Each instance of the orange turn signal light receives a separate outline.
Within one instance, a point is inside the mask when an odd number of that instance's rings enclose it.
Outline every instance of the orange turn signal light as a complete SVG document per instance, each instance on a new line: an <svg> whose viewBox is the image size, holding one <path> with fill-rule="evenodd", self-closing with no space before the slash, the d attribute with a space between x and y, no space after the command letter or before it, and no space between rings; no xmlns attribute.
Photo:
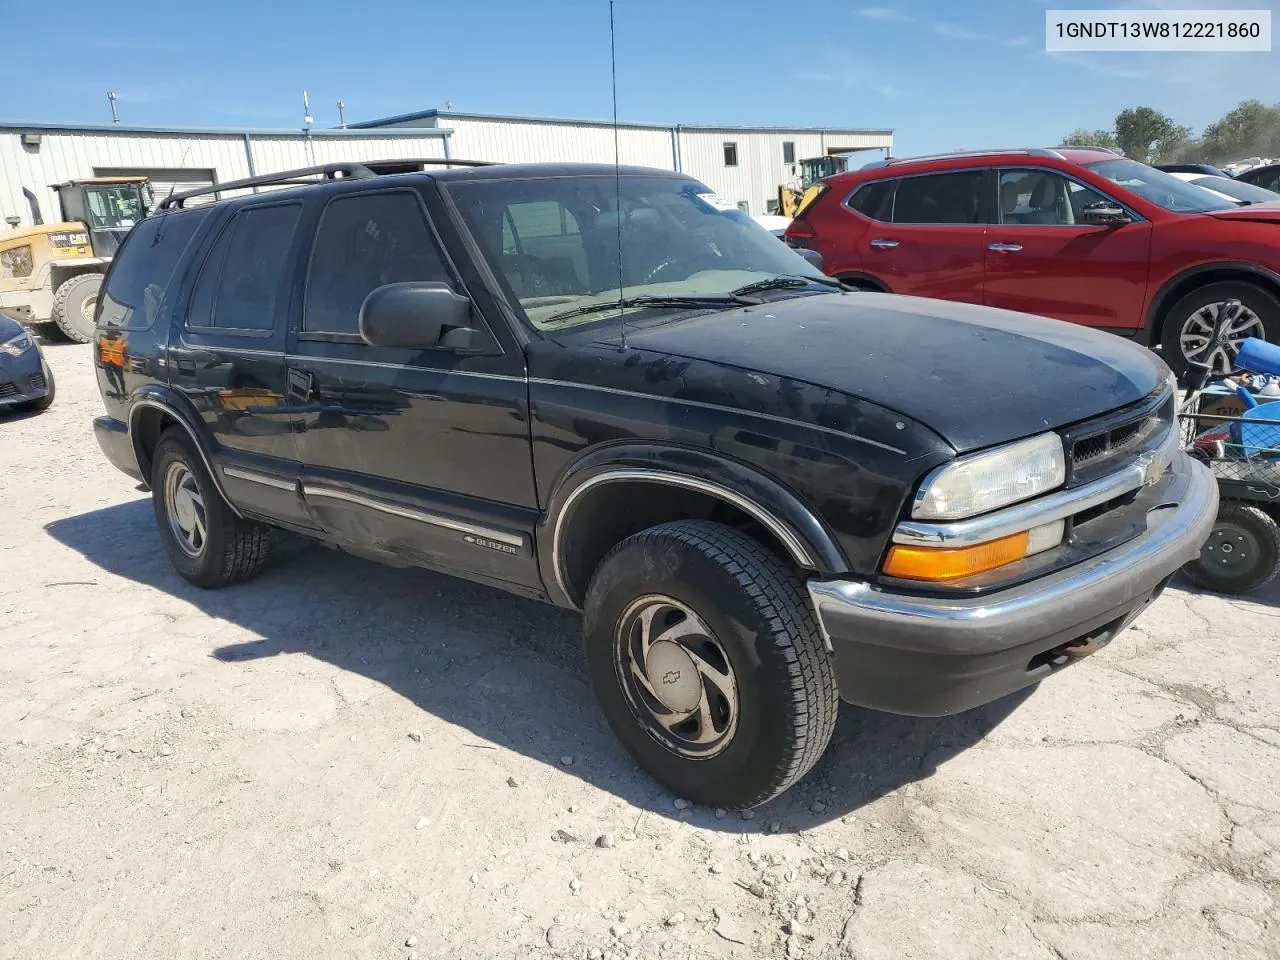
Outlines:
<svg viewBox="0 0 1280 960"><path fill-rule="evenodd" d="M987 571L1022 559L1026 556L1029 543L1029 533L1024 531L974 546L959 548L947 548L895 545L890 550L882 573L897 578L938 582L958 579Z"/></svg>

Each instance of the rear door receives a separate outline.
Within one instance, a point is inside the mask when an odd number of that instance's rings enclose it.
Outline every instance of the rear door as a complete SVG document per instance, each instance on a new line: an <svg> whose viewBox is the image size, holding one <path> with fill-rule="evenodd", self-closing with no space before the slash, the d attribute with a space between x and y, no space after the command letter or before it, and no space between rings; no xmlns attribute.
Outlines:
<svg viewBox="0 0 1280 960"><path fill-rule="evenodd" d="M465 353L449 349L413 350L370 346L358 333L359 308L369 293L384 284L413 281L442 281L464 296L469 293L442 248L419 190L365 183L334 189L321 213L309 257L305 294L290 327L288 377L305 499L317 522L339 540L413 563L532 589L541 588L533 552L533 533L538 514L530 456L529 413L523 353L499 320L491 324L473 307L473 320L485 334L479 347Z"/></svg>
<svg viewBox="0 0 1280 960"><path fill-rule="evenodd" d="M169 382L191 401L215 442L213 461L232 500L248 512L298 525L312 526L297 490L299 465L285 401L286 387L284 353L289 292L300 248L298 224L303 210L301 201L274 202L264 201L240 208L215 229L205 247L185 310L185 320L169 343Z"/></svg>
<svg viewBox="0 0 1280 960"><path fill-rule="evenodd" d="M1040 315L1101 328L1132 329L1141 326L1150 258L1151 224L1131 211L1133 222L1119 225L1093 225L1082 222L1085 206L1104 200L1117 203L1094 189L1053 170L1027 167L1002 169L999 173L1000 223L987 231L985 301L988 305Z"/></svg>
<svg viewBox="0 0 1280 960"><path fill-rule="evenodd" d="M878 223L861 237L861 260L867 272L881 279L896 293L981 304L983 296L985 234L992 211L994 196L994 174L982 169L917 175L897 179L887 222Z"/></svg>

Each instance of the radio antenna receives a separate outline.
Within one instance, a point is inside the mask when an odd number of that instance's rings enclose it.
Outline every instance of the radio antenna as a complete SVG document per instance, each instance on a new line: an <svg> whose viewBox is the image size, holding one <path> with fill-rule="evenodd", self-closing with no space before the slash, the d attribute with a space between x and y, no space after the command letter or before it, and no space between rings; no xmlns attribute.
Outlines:
<svg viewBox="0 0 1280 960"><path fill-rule="evenodd" d="M622 251L622 219L619 136L617 99L617 84L614 0L609 0L609 11L613 128L615 160L615 209L619 291L619 301L625 299ZM628 348L626 333L625 307L621 307L620 322L621 350L625 352Z"/></svg>

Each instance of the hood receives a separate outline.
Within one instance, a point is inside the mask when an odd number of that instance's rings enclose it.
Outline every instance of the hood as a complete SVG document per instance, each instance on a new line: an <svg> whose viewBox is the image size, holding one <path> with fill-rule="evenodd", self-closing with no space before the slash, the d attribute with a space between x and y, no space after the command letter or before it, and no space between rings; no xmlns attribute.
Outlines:
<svg viewBox="0 0 1280 960"><path fill-rule="evenodd" d="M875 293L848 293L799 297L630 330L628 340L633 347L752 370L836 390L902 413L934 430L960 452L998 444L1083 420L1137 401L1157 388L1167 374L1166 365L1147 350L1113 335L1062 322L1014 312L943 301Z"/></svg>
<svg viewBox="0 0 1280 960"><path fill-rule="evenodd" d="M1241 221L1268 222L1274 223L1280 222L1280 201L1271 201L1265 203L1251 204L1220 211L1214 211L1206 215L1223 220Z"/></svg>

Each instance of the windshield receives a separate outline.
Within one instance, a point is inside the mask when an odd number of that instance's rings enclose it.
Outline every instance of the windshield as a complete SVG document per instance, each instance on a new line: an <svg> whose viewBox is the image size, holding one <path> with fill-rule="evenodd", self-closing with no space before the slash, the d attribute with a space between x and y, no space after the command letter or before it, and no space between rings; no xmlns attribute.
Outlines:
<svg viewBox="0 0 1280 960"><path fill-rule="evenodd" d="M1280 200L1280 194L1258 186L1223 177L1205 176L1192 179L1192 183L1228 196L1244 203L1260 203Z"/></svg>
<svg viewBox="0 0 1280 960"><path fill-rule="evenodd" d="M1230 209L1236 206L1232 201L1142 163L1130 159L1118 158L1087 165L1090 170L1114 182L1147 200L1173 212L1204 212Z"/></svg>
<svg viewBox="0 0 1280 960"><path fill-rule="evenodd" d="M140 184L123 184L107 186L87 186L85 192L91 227L100 229L129 228L146 216L146 209Z"/></svg>
<svg viewBox="0 0 1280 960"><path fill-rule="evenodd" d="M778 239L700 183L680 177L625 174L468 181L446 184L463 218L495 272L504 279L529 320L538 329L562 328L619 312L618 301L638 298L711 299L709 306L733 306L732 293L749 284L781 276L809 279L817 291L828 279ZM661 305L641 304L639 309L659 309Z"/></svg>

